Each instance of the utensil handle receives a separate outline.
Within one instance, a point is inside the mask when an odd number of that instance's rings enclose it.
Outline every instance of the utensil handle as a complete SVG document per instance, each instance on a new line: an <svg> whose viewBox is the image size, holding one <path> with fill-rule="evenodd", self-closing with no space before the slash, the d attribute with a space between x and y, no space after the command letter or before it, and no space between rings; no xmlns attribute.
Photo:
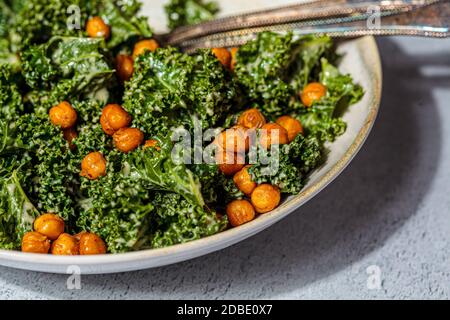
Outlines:
<svg viewBox="0 0 450 320"><path fill-rule="evenodd" d="M366 20L369 16L370 12L376 8L382 16L385 16L408 12L420 8L441 2L443 0L401 0L383 1L345 0L315 0L309 2L278 8L223 18L203 23L193 26L188 26L179 28L173 31L167 39L168 44L174 45L178 45L182 42L209 35L247 29L270 27L279 25L294 24L307 21L319 23L324 21L333 20L340 21L340 19Z"/></svg>
<svg viewBox="0 0 450 320"><path fill-rule="evenodd" d="M383 1L384 6L375 6L375 2L338 0L344 6L339 15L324 16L317 19L300 19L285 23L261 25L255 27L237 28L229 31L213 33L198 37L192 37L192 33L181 37L179 33L169 40L170 44L179 46L187 51L191 51L201 47L228 47L240 45L256 37L257 33L264 31L285 32L291 30L296 34L327 34L333 37L351 37L367 35L403 35L433 37L449 37L450 9L450 0L412 1ZM329 12L332 7L336 9L335 3L320 11L317 6L318 2L323 4L330 1L315 1L309 4L308 12ZM356 11L349 12L350 1L352 7ZM194 28L204 28L206 24L202 24ZM274 10L280 12L286 8ZM274 14L272 9L270 15Z"/></svg>

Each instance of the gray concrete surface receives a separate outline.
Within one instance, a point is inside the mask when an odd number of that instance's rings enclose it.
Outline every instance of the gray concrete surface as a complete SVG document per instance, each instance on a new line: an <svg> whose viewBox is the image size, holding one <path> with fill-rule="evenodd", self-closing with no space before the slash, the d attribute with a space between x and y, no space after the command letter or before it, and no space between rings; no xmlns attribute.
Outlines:
<svg viewBox="0 0 450 320"><path fill-rule="evenodd" d="M373 131L365 146L348 169L329 187L306 205L278 224L256 236L231 248L190 261L167 267L125 274L82 277L82 290L66 290L66 276L32 273L0 267L0 298L7 299L123 299L224 299L243 299L252 298L285 299L310 298L365 299L450 298L450 61L450 40L396 39L379 39L379 43L384 63L384 91L381 112Z"/></svg>

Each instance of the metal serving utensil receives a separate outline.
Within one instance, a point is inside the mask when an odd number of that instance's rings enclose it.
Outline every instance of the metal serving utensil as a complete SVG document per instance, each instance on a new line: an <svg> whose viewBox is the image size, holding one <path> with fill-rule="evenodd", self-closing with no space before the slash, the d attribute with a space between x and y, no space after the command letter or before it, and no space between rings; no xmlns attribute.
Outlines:
<svg viewBox="0 0 450 320"><path fill-rule="evenodd" d="M255 38L257 34L263 31L285 32L292 31L297 35L312 34L326 34L332 37L341 38L369 35L385 36L398 35L444 38L449 36L450 10L450 0L395 0L375 1L353 0L314 0L309 2L268 10L250 13L218 19L192 26L181 27L166 35L161 36L160 40L169 45L177 46L188 53L199 48L228 47L239 46Z"/></svg>

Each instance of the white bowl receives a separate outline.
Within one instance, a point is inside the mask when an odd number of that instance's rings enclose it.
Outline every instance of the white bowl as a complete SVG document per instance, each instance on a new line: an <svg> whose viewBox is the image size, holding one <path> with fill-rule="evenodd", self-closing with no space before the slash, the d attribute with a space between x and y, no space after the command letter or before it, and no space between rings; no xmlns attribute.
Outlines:
<svg viewBox="0 0 450 320"><path fill-rule="evenodd" d="M27 270L55 273L69 273L74 271L73 267L79 268L83 274L98 274L131 271L167 265L191 259L225 248L243 240L265 229L290 214L308 201L335 179L350 162L360 149L369 134L376 118L381 97L382 77L381 65L377 46L373 37L364 37L339 44L338 51L343 54L343 59L339 67L345 73L350 73L358 83L362 85L365 90L365 96L359 103L350 107L344 117L348 125L346 133L328 146L330 150L325 164L312 174L308 183L299 195L291 197L275 210L259 217L252 222L207 238L162 249L147 250L116 255L82 256L69 257L33 254L11 251L0 250L0 265ZM165 20L163 16L162 6L165 1L154 0L145 2L144 10L150 17L151 24L158 31L164 31ZM260 9L272 6L271 1L263 0L249 2L245 5L239 0L228 0L223 2L221 14L236 13L241 9L248 10L254 8ZM292 3L299 1L279 1L276 5Z"/></svg>

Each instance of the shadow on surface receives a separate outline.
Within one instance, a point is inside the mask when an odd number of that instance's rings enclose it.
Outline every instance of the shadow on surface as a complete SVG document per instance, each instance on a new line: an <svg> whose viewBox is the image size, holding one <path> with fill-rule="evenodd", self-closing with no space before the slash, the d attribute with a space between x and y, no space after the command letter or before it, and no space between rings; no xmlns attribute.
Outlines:
<svg viewBox="0 0 450 320"><path fill-rule="evenodd" d="M252 238L225 250L179 264L156 269L124 274L83 277L83 290L79 292L64 292L66 296L89 298L104 297L102 292L110 298L212 298L269 298L288 293L296 288L307 285L350 266L384 244L416 211L429 188L440 156L441 132L438 111L427 88L430 81L439 86L449 86L450 78L442 77L437 80L422 75L417 66L432 61L434 65L450 65L448 55L408 57L391 39L381 39L379 43L383 58L384 80L384 90L380 114L372 133L362 150L349 167L337 180L307 204L276 225ZM33 291L39 291L39 284L48 277L55 277L61 281L61 287L53 292L45 292L50 296L61 297L66 277L40 274L33 277L28 275L20 285Z"/></svg>

